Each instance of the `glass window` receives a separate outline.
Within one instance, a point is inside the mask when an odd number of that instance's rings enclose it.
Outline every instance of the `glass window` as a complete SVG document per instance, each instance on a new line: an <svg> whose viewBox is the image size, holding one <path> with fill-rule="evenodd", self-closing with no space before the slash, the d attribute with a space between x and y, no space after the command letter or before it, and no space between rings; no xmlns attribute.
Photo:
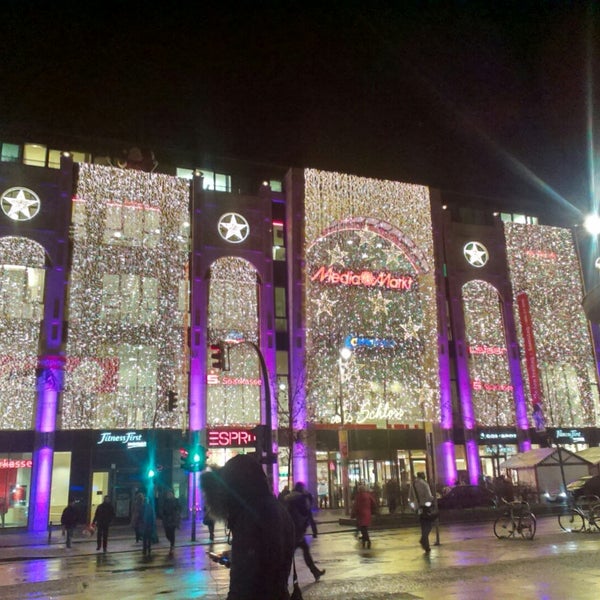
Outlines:
<svg viewBox="0 0 600 600"><path fill-rule="evenodd" d="M286 296L285 292L285 288L281 287L275 287L275 307L276 327L276 331L287 331Z"/></svg>
<svg viewBox="0 0 600 600"><path fill-rule="evenodd" d="M48 168L60 169L60 162L62 151L50 149L48 155Z"/></svg>
<svg viewBox="0 0 600 600"><path fill-rule="evenodd" d="M158 209L143 207L136 205L109 204L106 213L104 235L104 244L116 244L126 246L142 246L148 248L154 248L158 245L160 238L160 213Z"/></svg>
<svg viewBox="0 0 600 600"><path fill-rule="evenodd" d="M37 144L25 144L24 149L23 156L23 160L24 164L29 165L41 167L46 167L46 159L47 149L45 146Z"/></svg>
<svg viewBox="0 0 600 600"><path fill-rule="evenodd" d="M6 143L2 143L1 148L1 156L0 160L4 162L18 162L20 159L20 146L15 144Z"/></svg>
<svg viewBox="0 0 600 600"><path fill-rule="evenodd" d="M273 260L277 260L284 261L286 258L285 240L283 223L275 221L273 223Z"/></svg>
<svg viewBox="0 0 600 600"><path fill-rule="evenodd" d="M177 167L179 168L176 168L176 176L182 178L190 180L193 178L193 173L195 172L191 169L181 168Z"/></svg>
<svg viewBox="0 0 600 600"><path fill-rule="evenodd" d="M22 527L27 525L27 509L29 500L32 457L30 453L13 453L0 455L0 502L2 517L2 527Z"/></svg>
<svg viewBox="0 0 600 600"><path fill-rule="evenodd" d="M269 185L271 189L271 191L276 192L282 192L283 190L282 182L279 180L269 180Z"/></svg>
<svg viewBox="0 0 600 600"><path fill-rule="evenodd" d="M136 274L103 274L102 316L104 320L135 324L152 324L156 320L158 301L158 281L154 278L140 276Z"/></svg>

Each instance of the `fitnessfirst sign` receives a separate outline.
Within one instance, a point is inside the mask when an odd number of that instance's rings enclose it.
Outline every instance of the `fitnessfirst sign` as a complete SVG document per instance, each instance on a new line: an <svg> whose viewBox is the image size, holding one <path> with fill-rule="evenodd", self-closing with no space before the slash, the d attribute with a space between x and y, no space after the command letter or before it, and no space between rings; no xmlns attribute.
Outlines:
<svg viewBox="0 0 600 600"><path fill-rule="evenodd" d="M122 433L102 432L100 434L96 445L111 444L120 444L125 445L128 449L135 448L144 448L147 446L147 442L143 439L143 435L134 431Z"/></svg>
<svg viewBox="0 0 600 600"><path fill-rule="evenodd" d="M359 272L355 272L350 270L341 271L337 271L332 267L321 266L311 275L310 280L315 282L332 285L352 286L389 289L399 291L411 291L413 288L414 280L411 275L394 273L382 271L363 270Z"/></svg>

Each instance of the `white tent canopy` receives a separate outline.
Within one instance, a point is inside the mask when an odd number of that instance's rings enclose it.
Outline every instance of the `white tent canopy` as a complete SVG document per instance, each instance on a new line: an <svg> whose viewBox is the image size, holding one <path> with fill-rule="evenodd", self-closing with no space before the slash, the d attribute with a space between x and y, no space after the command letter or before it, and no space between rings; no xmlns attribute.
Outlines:
<svg viewBox="0 0 600 600"><path fill-rule="evenodd" d="M592 466L591 462L563 448L539 448L512 456L498 466L502 469L515 470L520 484L528 485L534 488L539 495L546 494L553 496L564 490L566 484L590 473Z"/></svg>

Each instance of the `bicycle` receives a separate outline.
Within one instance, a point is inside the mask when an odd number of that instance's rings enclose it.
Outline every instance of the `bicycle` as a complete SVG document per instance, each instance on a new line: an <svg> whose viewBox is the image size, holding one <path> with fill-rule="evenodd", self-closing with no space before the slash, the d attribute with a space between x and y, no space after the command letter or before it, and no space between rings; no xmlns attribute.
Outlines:
<svg viewBox="0 0 600 600"><path fill-rule="evenodd" d="M575 500L571 500L568 511L558 515L559 526L565 531L570 532L578 532L585 531L589 532L596 531L600 531L600 498L595 495L582 496Z"/></svg>
<svg viewBox="0 0 600 600"><path fill-rule="evenodd" d="M532 513L528 502L524 501L518 501L508 502L502 498L502 502L506 505L506 511L494 521L493 529L495 536L499 539L514 537L518 532L524 539L533 540L536 532L537 523L535 515Z"/></svg>

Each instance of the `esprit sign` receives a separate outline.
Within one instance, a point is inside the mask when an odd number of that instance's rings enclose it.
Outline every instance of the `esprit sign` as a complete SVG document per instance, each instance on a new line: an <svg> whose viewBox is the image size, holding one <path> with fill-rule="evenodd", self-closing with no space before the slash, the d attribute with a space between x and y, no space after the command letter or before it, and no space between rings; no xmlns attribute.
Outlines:
<svg viewBox="0 0 600 600"><path fill-rule="evenodd" d="M405 274L398 274L382 271L363 270L359 272L355 272L350 270L342 271L337 271L332 267L321 266L316 272L311 275L311 280L320 283L335 285L382 288L400 291L411 291L414 281L412 276Z"/></svg>
<svg viewBox="0 0 600 600"><path fill-rule="evenodd" d="M256 438L249 430L241 429L209 429L207 432L207 439L208 447L240 447L253 446Z"/></svg>
<svg viewBox="0 0 600 600"><path fill-rule="evenodd" d="M143 439L143 435L134 431L115 434L111 432L101 432L97 445L101 445L107 443L113 444L113 443L125 445L128 448L134 448L147 447L147 442Z"/></svg>
<svg viewBox="0 0 600 600"><path fill-rule="evenodd" d="M9 469L28 468L32 468L33 464L32 459L16 459L0 458L0 469Z"/></svg>

